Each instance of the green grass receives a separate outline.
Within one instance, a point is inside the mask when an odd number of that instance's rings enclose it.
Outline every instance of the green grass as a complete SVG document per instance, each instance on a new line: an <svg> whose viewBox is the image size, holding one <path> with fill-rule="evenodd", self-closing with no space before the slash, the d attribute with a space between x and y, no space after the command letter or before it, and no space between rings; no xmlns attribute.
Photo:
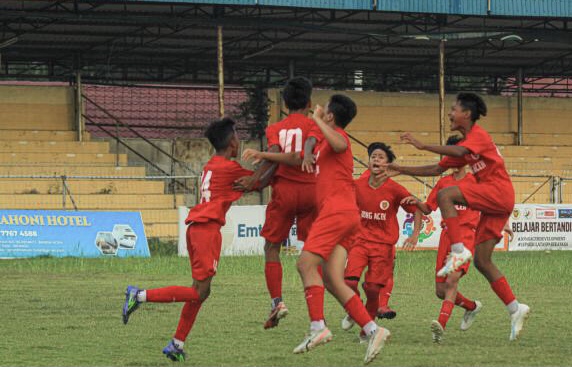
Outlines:
<svg viewBox="0 0 572 367"><path fill-rule="evenodd" d="M160 353L174 332L182 304L146 304L134 314L126 327L120 322L126 284L148 287L191 284L191 276L187 259L160 256L149 259L57 259L51 258L0 261L0 366L164 366L172 364ZM434 252L398 253L394 294L390 303L398 312L397 318L383 323L394 334L391 341L373 365L400 366L562 366L572 364L572 335L568 318L572 286L572 252L495 253L496 262L504 272L520 300L530 305L532 312L522 339L512 343L508 341L509 319L505 308L492 292L483 277L473 268L461 283L461 289L467 297L477 297L485 306L471 330L462 333L458 328L462 315L461 310L455 310L449 323L444 345L432 345L429 323L438 316L440 303L434 296ZM361 366L366 346L357 344L356 331L343 332L339 325L344 310L330 297L326 297L326 316L334 336L332 343L304 355L293 355L292 350L302 339L308 327L308 319L301 285L295 270L295 257L287 256L284 260L284 295L291 314L275 329L263 331L262 325L269 310L261 257L222 258L211 296L203 307L186 345L187 361L182 365L221 366Z"/></svg>

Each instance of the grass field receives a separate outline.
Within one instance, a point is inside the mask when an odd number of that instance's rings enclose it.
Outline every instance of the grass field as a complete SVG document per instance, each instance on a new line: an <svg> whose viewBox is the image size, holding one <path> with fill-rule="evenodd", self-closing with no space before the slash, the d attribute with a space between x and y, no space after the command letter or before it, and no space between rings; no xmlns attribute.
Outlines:
<svg viewBox="0 0 572 367"><path fill-rule="evenodd" d="M44 259L1 260L0 265L0 309L1 315L0 366L148 366L173 364L160 353L174 332L182 304L146 304L134 314L126 327L120 322L126 284L148 287L191 284L188 260L175 257L155 257L150 259ZM398 318L382 323L392 331L393 338L373 365L402 366L560 366L572 364L572 332L569 319L572 283L572 252L497 253L495 257L520 300L530 305L532 312L522 339L517 342L508 342L509 318L504 306L493 294L482 276L473 268L460 285L464 295L482 300L484 308L472 328L464 333L458 329L462 315L461 310L455 310L449 323L444 345L432 345L429 323L438 316L440 302L434 297L433 284L434 252L398 253L394 294L390 303L398 312ZM292 350L303 338L309 326L301 284L295 269L295 257L287 256L284 260L284 295L291 314L276 329L263 330L262 326L269 308L263 273L262 257L222 258L211 296L203 308L186 344L187 360L183 365L220 366L339 366L361 365L366 346L357 343L356 330L344 333L339 326L344 311L330 296L326 297L326 317L335 338L331 343L304 355L293 355Z"/></svg>

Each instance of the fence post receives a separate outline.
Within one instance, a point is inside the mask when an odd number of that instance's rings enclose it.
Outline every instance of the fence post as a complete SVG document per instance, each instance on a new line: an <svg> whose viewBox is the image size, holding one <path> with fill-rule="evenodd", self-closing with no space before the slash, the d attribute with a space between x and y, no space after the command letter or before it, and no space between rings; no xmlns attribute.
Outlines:
<svg viewBox="0 0 572 367"><path fill-rule="evenodd" d="M64 175L60 176L62 180L62 209L64 209L65 211L66 205L67 187L66 183L65 182L66 177L67 176Z"/></svg>
<svg viewBox="0 0 572 367"><path fill-rule="evenodd" d="M551 187L551 203L553 203L557 204L561 203L561 182L558 176L552 176Z"/></svg>

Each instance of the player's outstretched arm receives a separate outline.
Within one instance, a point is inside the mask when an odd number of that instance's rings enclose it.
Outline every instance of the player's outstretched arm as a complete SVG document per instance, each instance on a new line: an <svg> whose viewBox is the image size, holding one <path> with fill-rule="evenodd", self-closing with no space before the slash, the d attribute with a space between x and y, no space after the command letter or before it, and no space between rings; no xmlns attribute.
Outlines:
<svg viewBox="0 0 572 367"><path fill-rule="evenodd" d="M323 107L317 104L312 117L320 129L325 138L328 142L334 152L338 153L342 153L347 149L348 145L346 141L343 136L328 125L323 121L324 113Z"/></svg>
<svg viewBox="0 0 572 367"><path fill-rule="evenodd" d="M386 178L395 176L399 174L403 174L413 176L438 176L442 173L448 169L443 167L438 164L423 166L401 166L394 163L390 163L388 164L381 164L382 168L385 168L385 172L382 173L382 177Z"/></svg>
<svg viewBox="0 0 572 367"><path fill-rule="evenodd" d="M247 176L242 177L235 181L233 186L233 190L247 192L254 190L260 190L269 185L271 179L279 164L269 161L263 161L260 165L256 170L253 175ZM279 152L281 147L274 145L269 148L269 151L274 152Z"/></svg>
<svg viewBox="0 0 572 367"><path fill-rule="evenodd" d="M242 159L247 161L251 160L253 164L259 163L263 160L295 166L301 166L302 160L298 152L283 153L273 152L261 152L254 149L247 149L243 151Z"/></svg>
<svg viewBox="0 0 572 367"><path fill-rule="evenodd" d="M455 157L461 157L467 154L470 154L470 151L466 148L461 146L455 145L447 145L443 146L439 145L427 145L418 140L410 133L405 133L400 136L401 141L407 144L413 145L416 149L429 151L437 154Z"/></svg>
<svg viewBox="0 0 572 367"><path fill-rule="evenodd" d="M310 173L314 172L315 158L313 151L317 141L316 137L310 136L312 137L307 138L304 145L304 158L301 167L302 171Z"/></svg>
<svg viewBox="0 0 572 367"><path fill-rule="evenodd" d="M414 196L408 196L408 197L403 198L399 205L414 205L423 213L421 214L427 215L431 213L432 211L427 204L427 203L423 202Z"/></svg>

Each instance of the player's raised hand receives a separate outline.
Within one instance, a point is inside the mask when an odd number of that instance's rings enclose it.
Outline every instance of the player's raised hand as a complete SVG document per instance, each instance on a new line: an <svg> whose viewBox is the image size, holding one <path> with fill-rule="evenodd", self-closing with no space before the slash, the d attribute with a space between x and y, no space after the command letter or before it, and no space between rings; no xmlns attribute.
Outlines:
<svg viewBox="0 0 572 367"><path fill-rule="evenodd" d="M261 156L261 152L257 150L249 148L248 148L243 151L242 158L242 160L247 161L248 161L252 160L251 164L257 164L263 159Z"/></svg>
<svg viewBox="0 0 572 367"><path fill-rule="evenodd" d="M407 132L408 133L405 133L400 136L400 140L404 143L412 145L416 148L420 150L424 149L424 144L415 138L413 136L411 133Z"/></svg>
<svg viewBox="0 0 572 367"><path fill-rule="evenodd" d="M418 237L414 236L411 236L404 240L403 246L403 250L407 251L411 251L415 250L416 247L418 242Z"/></svg>
<svg viewBox="0 0 572 367"><path fill-rule="evenodd" d="M323 108L321 105L317 104L315 108L312 116L315 119L313 120L319 119L323 119L325 113Z"/></svg>
<svg viewBox="0 0 572 367"><path fill-rule="evenodd" d="M234 181L233 186L233 190L238 191L247 192L252 190L254 186L255 182L255 179L251 176L244 176Z"/></svg>
<svg viewBox="0 0 572 367"><path fill-rule="evenodd" d="M417 205L421 202L417 198L411 195L406 197L401 200L400 205Z"/></svg>
<svg viewBox="0 0 572 367"><path fill-rule="evenodd" d="M316 157L312 154L308 155L305 155L301 166L302 171L310 173L314 172L315 158Z"/></svg>
<svg viewBox="0 0 572 367"><path fill-rule="evenodd" d="M398 169L398 165L394 163L387 163L383 164L379 164L382 169L382 171L379 176L382 179L386 179L392 177L394 177L400 175L400 173Z"/></svg>

